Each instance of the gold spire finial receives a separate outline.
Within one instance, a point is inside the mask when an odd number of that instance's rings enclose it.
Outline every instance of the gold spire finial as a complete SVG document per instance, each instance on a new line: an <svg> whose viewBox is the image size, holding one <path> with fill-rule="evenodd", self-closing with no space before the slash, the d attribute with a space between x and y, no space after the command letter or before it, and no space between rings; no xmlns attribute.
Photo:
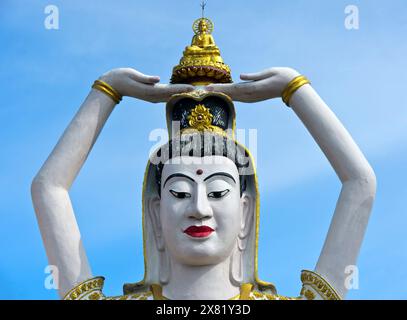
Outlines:
<svg viewBox="0 0 407 320"><path fill-rule="evenodd" d="M191 45L186 48L180 61L179 65L175 66L172 74L171 83L184 83L196 85L206 85L212 83L232 83L230 67L224 63L219 50L215 43L212 33L214 29L213 21L203 16L207 1L201 1L202 17L194 21L192 28L195 34L192 40Z"/></svg>
<svg viewBox="0 0 407 320"><path fill-rule="evenodd" d="M201 4L202 12L202 18L204 18L204 14L205 8L207 4L207 1L202 0Z"/></svg>

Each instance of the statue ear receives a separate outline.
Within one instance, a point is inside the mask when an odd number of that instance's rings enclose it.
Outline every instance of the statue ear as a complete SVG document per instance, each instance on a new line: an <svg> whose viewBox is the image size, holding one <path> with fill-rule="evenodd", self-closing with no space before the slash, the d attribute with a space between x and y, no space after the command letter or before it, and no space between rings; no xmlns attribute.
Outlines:
<svg viewBox="0 0 407 320"><path fill-rule="evenodd" d="M148 201L148 208L153 228L155 238L157 246L158 251L163 251L164 249L164 241L162 235L162 229L160 215L160 198L157 196L153 196L155 197L151 197Z"/></svg>
<svg viewBox="0 0 407 320"><path fill-rule="evenodd" d="M253 221L254 217L254 208L255 202L254 198L250 195L248 193L244 192L241 197L241 213L242 211L241 220L241 230L239 234L239 239L242 240L246 238L249 234L252 228Z"/></svg>

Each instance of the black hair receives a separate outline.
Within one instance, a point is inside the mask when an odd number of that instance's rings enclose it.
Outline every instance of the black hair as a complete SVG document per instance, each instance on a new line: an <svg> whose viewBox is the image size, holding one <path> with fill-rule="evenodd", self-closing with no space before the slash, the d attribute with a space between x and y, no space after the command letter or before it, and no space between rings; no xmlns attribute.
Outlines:
<svg viewBox="0 0 407 320"><path fill-rule="evenodd" d="M243 174L244 170L250 167L251 163L249 154L246 150L238 145L237 142L225 136L209 132L198 132L190 134L184 134L175 138L160 148L155 155L151 162L155 165L156 173L156 181L158 193L161 197L161 186L162 172L164 167L164 163L170 159L180 156L191 156L198 157L213 156L215 155L227 157L235 163L239 173L240 191L241 196L246 189L246 174ZM157 158L159 161L154 162Z"/></svg>

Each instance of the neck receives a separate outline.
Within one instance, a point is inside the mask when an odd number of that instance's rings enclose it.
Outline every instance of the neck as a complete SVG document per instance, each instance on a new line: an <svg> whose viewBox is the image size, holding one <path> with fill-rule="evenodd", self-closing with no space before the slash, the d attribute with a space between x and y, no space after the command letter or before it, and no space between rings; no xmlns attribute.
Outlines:
<svg viewBox="0 0 407 320"><path fill-rule="evenodd" d="M163 287L163 294L165 298L180 300L227 300L239 294L240 290L239 286L233 285L231 281L230 269L231 258L228 258L220 263L215 265L201 266L192 266L179 263L175 261L171 261L171 274L169 282Z"/></svg>

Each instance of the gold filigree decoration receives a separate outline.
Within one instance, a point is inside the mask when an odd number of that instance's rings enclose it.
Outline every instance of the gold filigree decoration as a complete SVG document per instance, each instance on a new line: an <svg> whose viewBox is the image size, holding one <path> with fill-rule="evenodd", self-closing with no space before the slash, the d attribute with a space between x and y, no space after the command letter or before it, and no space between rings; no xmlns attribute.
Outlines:
<svg viewBox="0 0 407 320"><path fill-rule="evenodd" d="M256 291L252 291L248 299L246 300L300 300L300 298L298 297L288 297L275 294L260 292Z"/></svg>
<svg viewBox="0 0 407 320"><path fill-rule="evenodd" d="M135 294L131 294L119 296L107 297L104 295L102 291L104 283L104 277L95 277L80 283L73 288L65 295L64 300L148 300L153 296L151 291Z"/></svg>
<svg viewBox="0 0 407 320"><path fill-rule="evenodd" d="M206 106L202 104L198 104L191 112L191 113L188 117L188 123L190 127L199 131L213 131L212 121L213 119L213 115L211 114L209 109L205 107Z"/></svg>
<svg viewBox="0 0 407 320"><path fill-rule="evenodd" d="M306 291L305 289L304 295L307 299L308 300L314 300L316 296L315 295L312 291L307 289Z"/></svg>
<svg viewBox="0 0 407 320"><path fill-rule="evenodd" d="M72 289L65 295L64 300L83 300L94 299L98 300L98 299L102 298L101 290L102 290L104 282L104 277L97 277L95 278L89 279L79 284Z"/></svg>
<svg viewBox="0 0 407 320"><path fill-rule="evenodd" d="M314 272L306 270L303 270L301 274L301 280L304 286L308 285L320 295L325 300L341 300L341 298L332 286L320 275ZM308 299L307 294L306 296L307 291L303 287L305 297ZM311 292L313 295L315 294ZM314 299L309 299L312 300Z"/></svg>
<svg viewBox="0 0 407 320"><path fill-rule="evenodd" d="M95 292L91 294L88 297L89 300L100 300L102 298L102 294L99 292Z"/></svg>

